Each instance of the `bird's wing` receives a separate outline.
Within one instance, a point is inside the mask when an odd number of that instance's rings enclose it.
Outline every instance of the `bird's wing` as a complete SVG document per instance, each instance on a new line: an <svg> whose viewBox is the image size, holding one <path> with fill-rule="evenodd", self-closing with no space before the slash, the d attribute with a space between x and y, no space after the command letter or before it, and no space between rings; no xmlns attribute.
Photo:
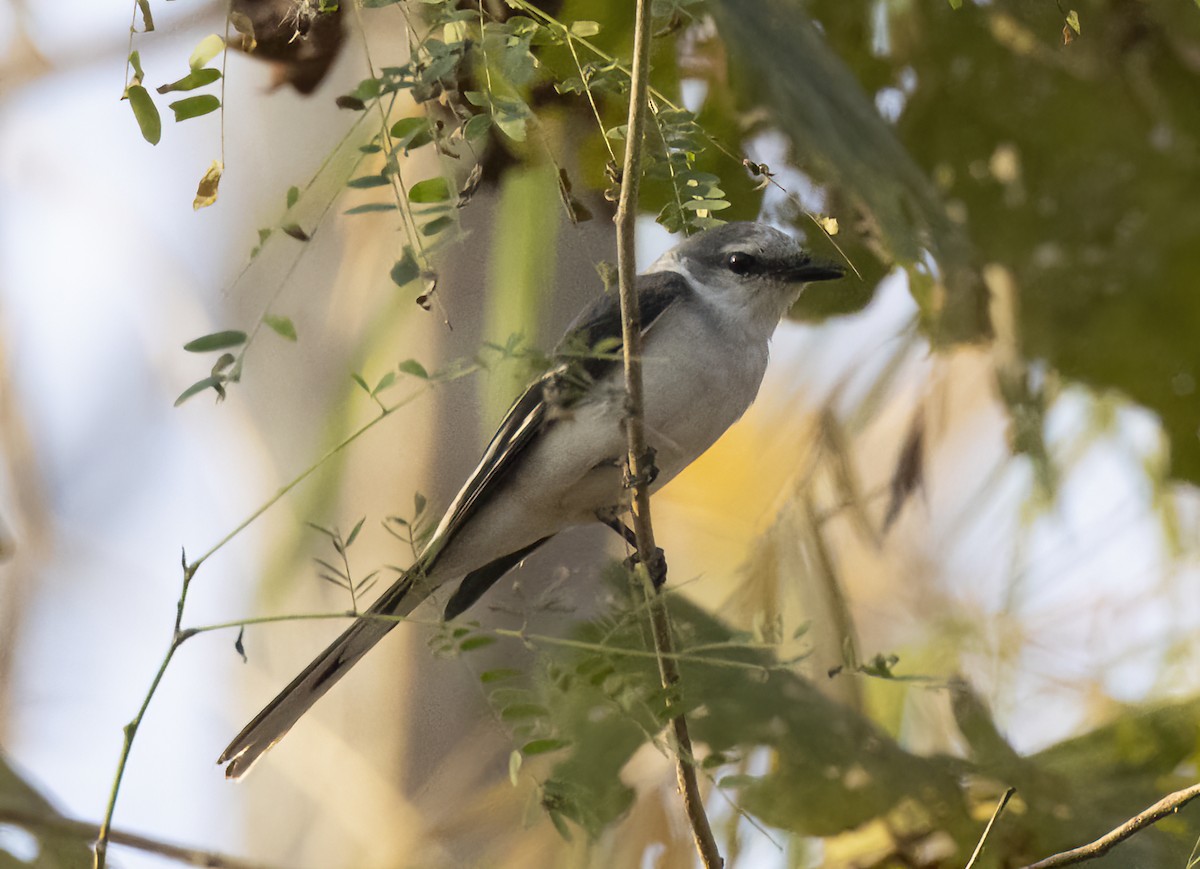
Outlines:
<svg viewBox="0 0 1200 869"><path fill-rule="evenodd" d="M621 339L621 318L619 301L614 294L605 294L583 311L570 326L555 352L556 365L531 384L509 409L475 469L449 507L423 558L425 571L432 568L439 554L477 510L496 493L531 445L555 420L550 405L569 406L571 389L563 386L566 381L576 381L581 376L588 380L598 380L620 365ZM643 334L647 333L666 311L690 290L685 278L673 272L661 272L638 277L638 284Z"/></svg>
<svg viewBox="0 0 1200 869"><path fill-rule="evenodd" d="M563 355L553 369L533 383L512 405L476 468L452 504L429 547L416 564L383 593L363 617L357 619L245 727L223 752L218 763L227 763L226 776L235 779L245 774L260 756L283 737L299 718L397 623L394 617L408 615L434 588L423 581L446 544L487 499L494 496L530 445L553 421L546 389L554 390L573 367L580 367L592 379L603 375L616 365L611 348L608 353L578 358ZM603 346L614 336L620 349L620 312L614 297L604 297L584 312L572 326L563 344L582 334L590 346ZM665 273L641 277L643 333L652 327L689 286L679 275L664 279ZM544 540L491 561L469 574L471 581L451 602L465 609L510 568Z"/></svg>

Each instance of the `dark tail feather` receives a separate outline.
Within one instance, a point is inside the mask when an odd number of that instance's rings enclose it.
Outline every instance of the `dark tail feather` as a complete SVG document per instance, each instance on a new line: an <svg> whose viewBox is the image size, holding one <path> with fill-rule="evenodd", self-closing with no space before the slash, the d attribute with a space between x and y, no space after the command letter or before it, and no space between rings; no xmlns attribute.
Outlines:
<svg viewBox="0 0 1200 869"><path fill-rule="evenodd" d="M433 589L433 584L415 582L414 571L409 572L390 587L373 606L311 663L236 736L218 760L219 764L227 763L226 778L236 779L244 775L261 756L282 738L291 728L340 678L396 625L398 621L371 616L407 616Z"/></svg>
<svg viewBox="0 0 1200 869"><path fill-rule="evenodd" d="M551 536L547 536L517 551L497 559L467 574L445 607L443 618L447 621L452 620L476 603L485 592L510 570L548 540Z"/></svg>

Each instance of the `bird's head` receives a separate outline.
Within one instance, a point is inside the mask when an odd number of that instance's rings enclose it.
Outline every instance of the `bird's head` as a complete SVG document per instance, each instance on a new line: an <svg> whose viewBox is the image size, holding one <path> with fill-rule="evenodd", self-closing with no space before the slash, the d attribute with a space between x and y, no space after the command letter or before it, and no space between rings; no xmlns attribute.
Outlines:
<svg viewBox="0 0 1200 869"><path fill-rule="evenodd" d="M674 271L684 276L693 288L721 310L748 318L770 332L796 300L806 283L841 278L845 271L839 264L813 257L788 235L762 223L733 222L696 234L666 253L650 267L649 272Z"/></svg>

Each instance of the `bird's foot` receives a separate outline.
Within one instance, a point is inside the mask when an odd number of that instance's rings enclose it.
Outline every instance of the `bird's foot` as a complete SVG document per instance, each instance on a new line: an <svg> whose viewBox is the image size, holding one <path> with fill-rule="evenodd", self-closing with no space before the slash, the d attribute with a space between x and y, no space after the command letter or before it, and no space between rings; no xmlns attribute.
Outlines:
<svg viewBox="0 0 1200 869"><path fill-rule="evenodd" d="M646 451L638 459L638 472L634 473L628 462L625 463L622 483L625 489L632 489L637 486L642 485L650 486L658 476L659 471L655 463L656 452L653 447L647 447Z"/></svg>
<svg viewBox="0 0 1200 869"><path fill-rule="evenodd" d="M646 567L655 589L660 589L665 583L667 576L667 564L664 550L660 547L656 547L655 552ZM641 561L640 556L636 552L624 560L624 566L629 570L633 570Z"/></svg>

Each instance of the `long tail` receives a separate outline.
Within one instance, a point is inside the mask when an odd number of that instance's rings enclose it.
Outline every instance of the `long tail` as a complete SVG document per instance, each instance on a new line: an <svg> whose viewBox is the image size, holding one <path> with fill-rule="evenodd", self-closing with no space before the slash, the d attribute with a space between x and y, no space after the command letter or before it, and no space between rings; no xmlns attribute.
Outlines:
<svg viewBox="0 0 1200 869"><path fill-rule="evenodd" d="M356 663L398 623L394 620L372 616L407 616L432 592L436 585L413 569L395 582L363 616L359 618L268 704L233 740L218 759L218 764L228 763L225 777L236 780L248 772L258 758L278 742L305 713Z"/></svg>

